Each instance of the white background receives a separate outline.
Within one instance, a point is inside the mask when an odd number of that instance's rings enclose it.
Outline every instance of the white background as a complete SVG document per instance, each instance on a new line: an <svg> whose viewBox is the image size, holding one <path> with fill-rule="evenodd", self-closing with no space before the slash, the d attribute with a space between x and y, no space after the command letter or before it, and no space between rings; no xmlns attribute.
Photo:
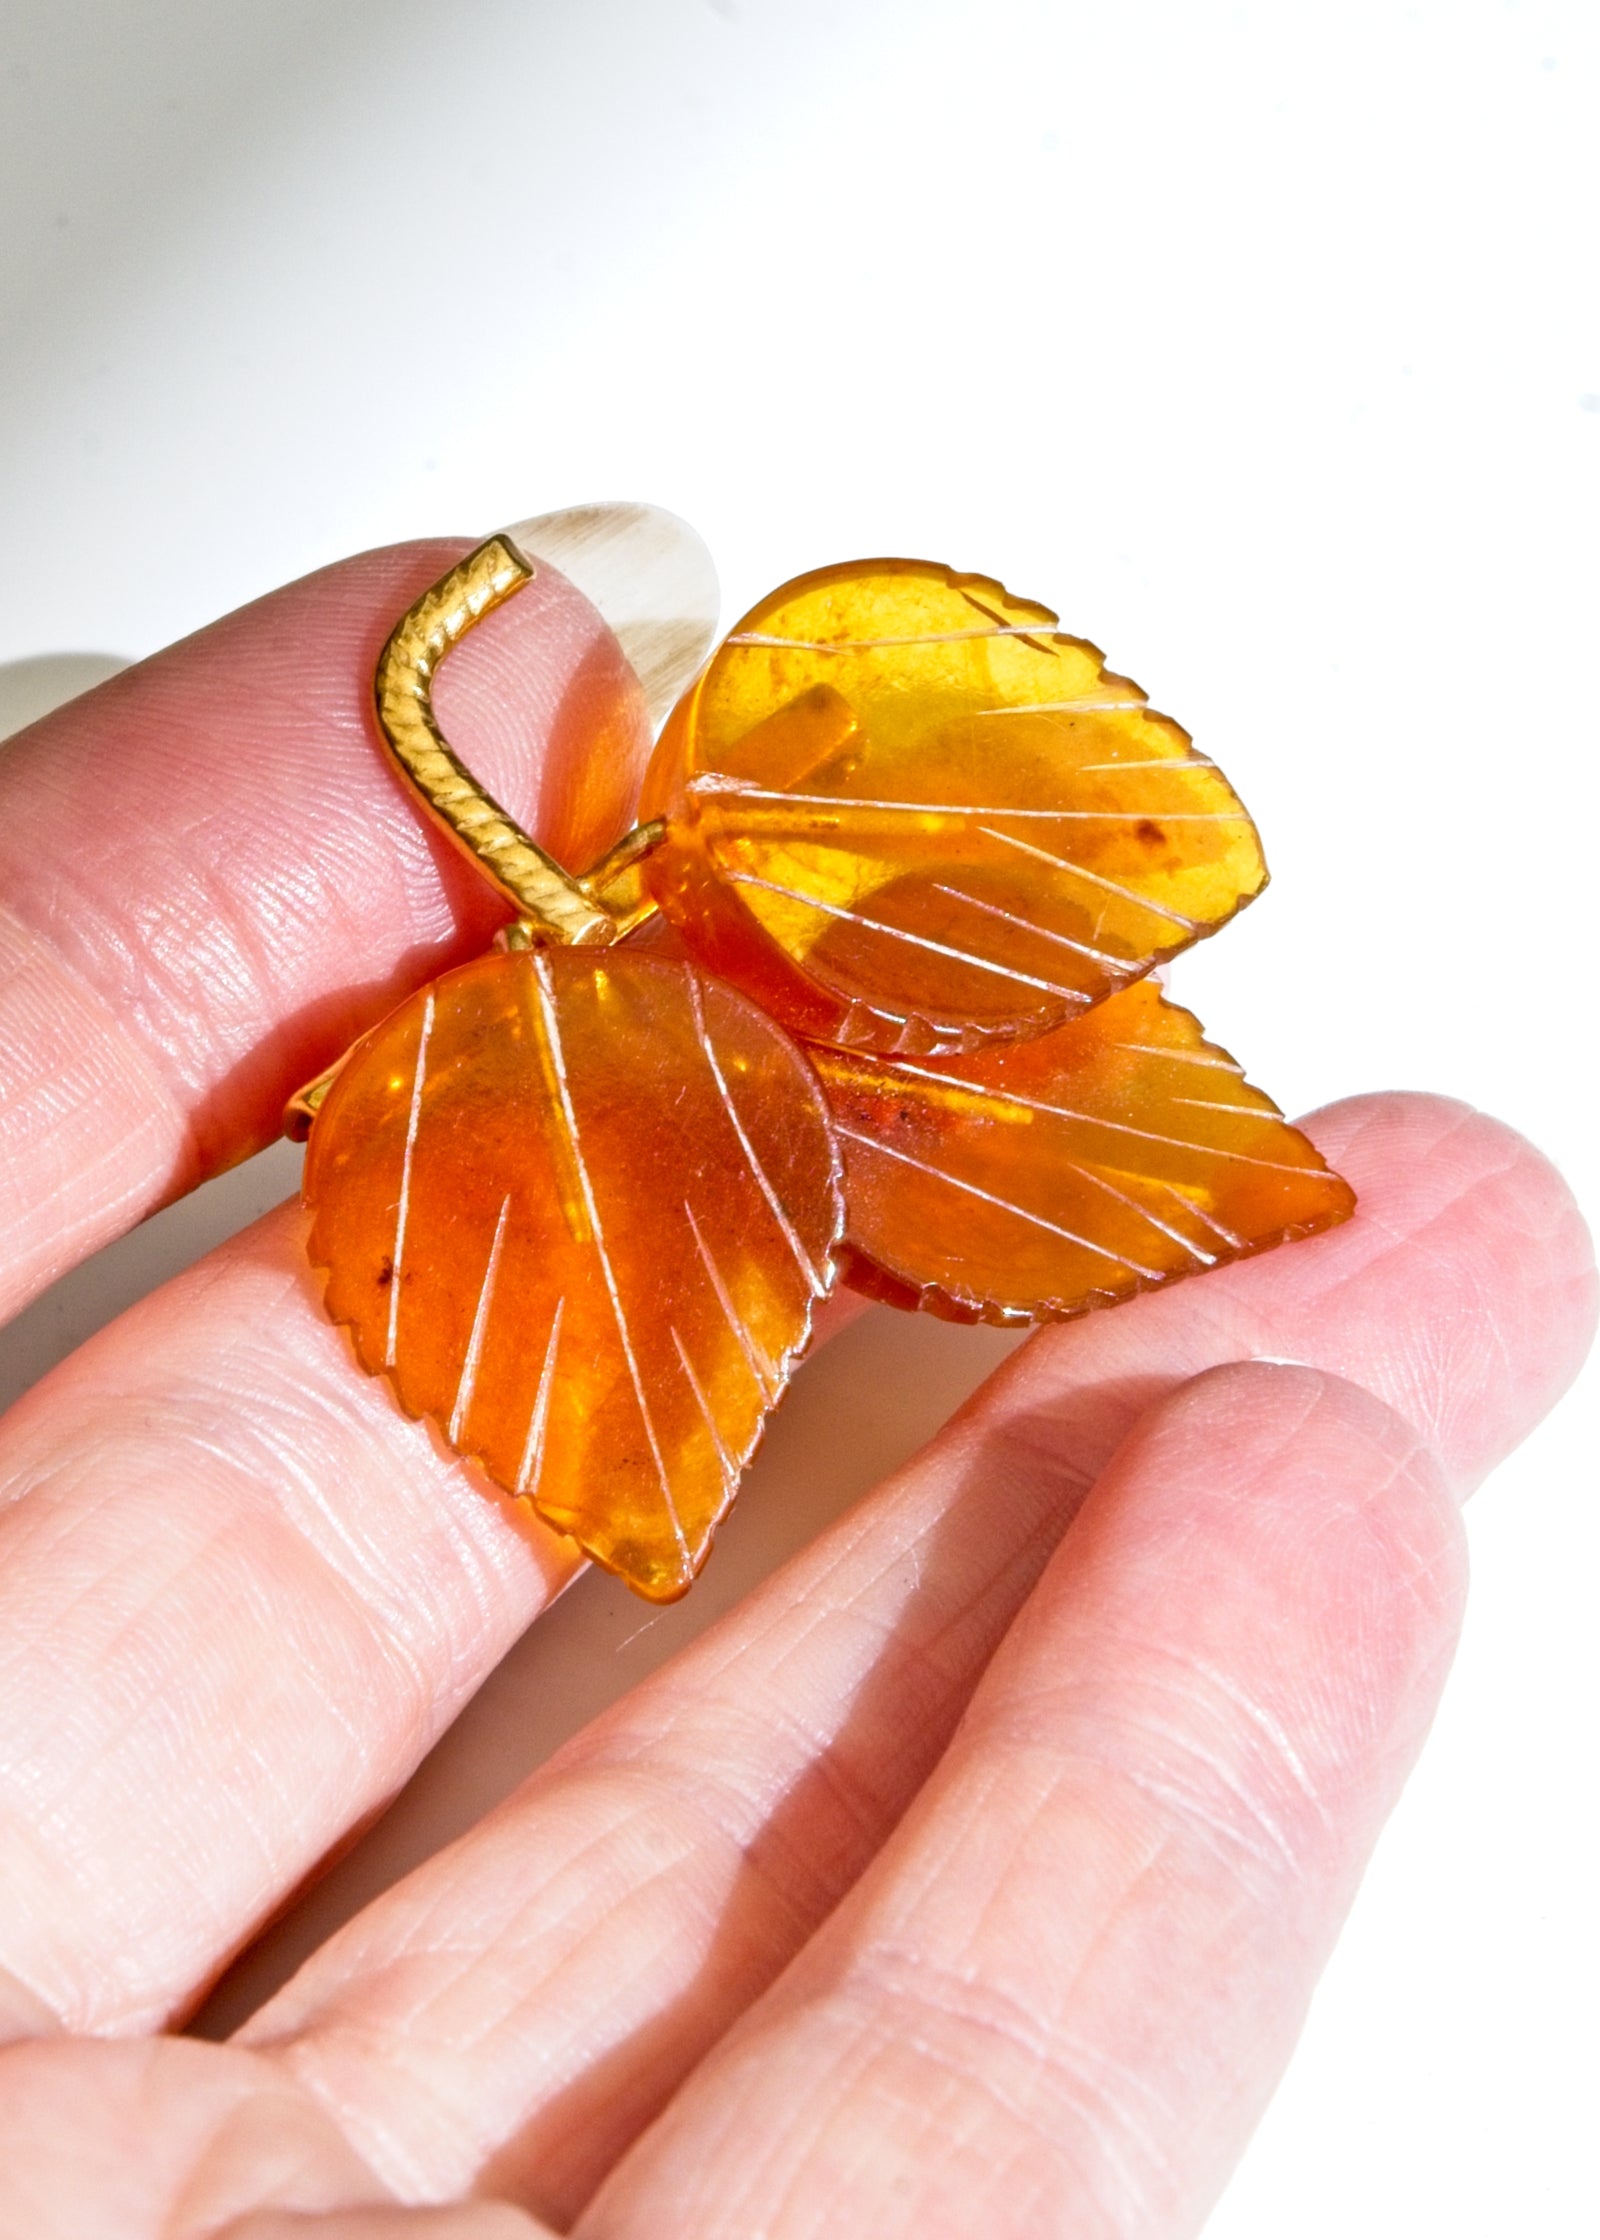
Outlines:
<svg viewBox="0 0 1600 2240"><path fill-rule="evenodd" d="M1591 993L1597 910L1596 524L1600 519L1600 16L1581 0L1251 0L288 0L8 0L0 139L0 661L77 651L137 656L280 580L363 545L610 496L653 498L694 520L718 556L732 612L788 574L856 552L919 552L999 575L1105 647L1221 761L1262 824L1277 879L1268 899L1180 971L1179 992L1290 1110L1361 1087L1428 1085L1499 1110L1552 1152L1600 1207ZM1600 2223L1595 2167L1597 1395L1594 1372L1474 1511L1475 1608L1434 1746L1383 1846L1283 2092L1211 2228L1211 2240L1593 2235ZM857 1482L915 1438L996 1353L993 1338L896 1322L851 1333L792 1403L746 1500L782 1501L809 1439L847 1452ZM0 1389L292 1177L281 1154L72 1281L0 1340ZM549 1729L655 1657L687 1616L647 1629L603 1582L585 1583L479 1704L484 1722L535 1674ZM417 1848L404 1805L380 1848L344 1869L345 1903ZM737 1524L693 1608L699 1624L743 1576ZM445 1761L422 1777L447 1820L476 1801Z"/></svg>

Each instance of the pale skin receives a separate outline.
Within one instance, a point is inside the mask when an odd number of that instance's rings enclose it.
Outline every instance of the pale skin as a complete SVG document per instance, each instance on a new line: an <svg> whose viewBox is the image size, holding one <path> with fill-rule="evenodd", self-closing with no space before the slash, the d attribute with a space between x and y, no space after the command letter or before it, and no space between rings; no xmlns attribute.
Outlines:
<svg viewBox="0 0 1600 2240"><path fill-rule="evenodd" d="M1459 1501L1556 1400L1584 1355L1596 1312L1589 1238L1559 1177L1510 1131L1448 1100L1368 1095L1313 1115L1312 1133L1362 1195L1349 1228L1032 1339L927 1449L447 1850L354 1919L225 2047L165 2034L326 1853L382 1804L574 1569L566 1544L516 1518L390 1402L320 1313L291 1206L113 1323L0 1422L0 2233L50 2240L516 2240L570 2230L588 2239L1169 2240L1196 2232L1280 2073L1369 1850L1425 1735L1449 1661L1464 1591ZM263 602L49 719L0 758L0 1314L159 1204L270 1138L289 1093L409 987L488 943L495 905L417 819L365 728L370 666L388 622L464 548L440 544L371 555ZM490 786L560 854L595 853L622 821L644 734L627 679L589 608L549 578L482 629L441 707ZM598 720L612 742L603 769L584 756Z"/></svg>

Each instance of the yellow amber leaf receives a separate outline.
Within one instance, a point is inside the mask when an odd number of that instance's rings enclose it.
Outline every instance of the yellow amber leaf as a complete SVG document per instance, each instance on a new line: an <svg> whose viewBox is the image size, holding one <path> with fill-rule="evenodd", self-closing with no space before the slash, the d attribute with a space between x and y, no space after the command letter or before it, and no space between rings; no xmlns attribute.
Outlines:
<svg viewBox="0 0 1600 2240"><path fill-rule="evenodd" d="M673 1599L691 1583L826 1291L840 1220L837 1153L816 1079L789 1039L740 995L684 967L617 952L577 949L484 957L413 997L360 1044L334 1082L312 1128L306 1171L313 1264L328 1270L327 1308L351 1330L363 1365L388 1377L407 1412L432 1419L449 1443L650 1599Z"/></svg>
<svg viewBox="0 0 1600 2240"><path fill-rule="evenodd" d="M641 815L668 819L667 839L646 867L647 884L691 951L805 1038L846 1047L937 1053L1042 1033L1076 1016L1224 921L1266 883L1255 829L1227 782L1173 721L1150 711L1138 686L1107 672L1096 648L1056 631L1054 614L987 579L916 561L847 563L801 578L768 597L739 624L667 724L647 777Z"/></svg>
<svg viewBox="0 0 1600 2240"><path fill-rule="evenodd" d="M845 1150L847 1279L875 1296L963 1320L1061 1319L1334 1225L1353 1211L1354 1194L1224 1052L1204 1040L1198 1022L1146 979L1048 1036L953 1059L923 1060L812 1048Z"/></svg>

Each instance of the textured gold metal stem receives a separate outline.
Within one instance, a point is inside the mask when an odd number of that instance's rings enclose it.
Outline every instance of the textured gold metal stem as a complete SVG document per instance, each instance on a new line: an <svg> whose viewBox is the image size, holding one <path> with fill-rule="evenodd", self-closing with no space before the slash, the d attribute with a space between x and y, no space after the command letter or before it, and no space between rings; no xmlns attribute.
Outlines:
<svg viewBox="0 0 1600 2240"><path fill-rule="evenodd" d="M516 908L536 936L564 945L610 943L619 932L615 919L539 847L467 771L441 732L432 708L432 682L440 662L481 619L531 580L533 569L498 536L479 547L413 605L395 627L379 660L374 681L379 725L395 761L432 816Z"/></svg>
<svg viewBox="0 0 1600 2240"><path fill-rule="evenodd" d="M391 633L375 672L378 723L390 754L430 814L516 908L519 918L501 935L501 946L609 945L656 913L641 878L643 861L665 835L660 821L637 827L605 853L582 878L573 878L548 856L474 779L447 742L432 711L432 682L441 661L478 621L532 579L534 569L505 538L492 537L413 604ZM346 1058L342 1057L289 1099L283 1119L286 1135L303 1142Z"/></svg>

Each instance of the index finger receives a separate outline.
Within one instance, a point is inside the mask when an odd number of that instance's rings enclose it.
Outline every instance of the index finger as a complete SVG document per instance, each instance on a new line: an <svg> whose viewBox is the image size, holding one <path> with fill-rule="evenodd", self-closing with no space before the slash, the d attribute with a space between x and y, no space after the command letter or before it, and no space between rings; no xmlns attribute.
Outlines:
<svg viewBox="0 0 1600 2240"><path fill-rule="evenodd" d="M158 1206L277 1134L283 1101L414 984L485 945L504 908L490 889L425 823L382 758L370 720L372 666L395 619L469 547L458 539L390 547L326 569L235 613L32 726L0 753L0 1320L60 1272ZM650 737L640 686L599 614L559 573L541 567L523 593L481 626L439 677L438 703L488 787L564 861L587 864L626 822Z"/></svg>

